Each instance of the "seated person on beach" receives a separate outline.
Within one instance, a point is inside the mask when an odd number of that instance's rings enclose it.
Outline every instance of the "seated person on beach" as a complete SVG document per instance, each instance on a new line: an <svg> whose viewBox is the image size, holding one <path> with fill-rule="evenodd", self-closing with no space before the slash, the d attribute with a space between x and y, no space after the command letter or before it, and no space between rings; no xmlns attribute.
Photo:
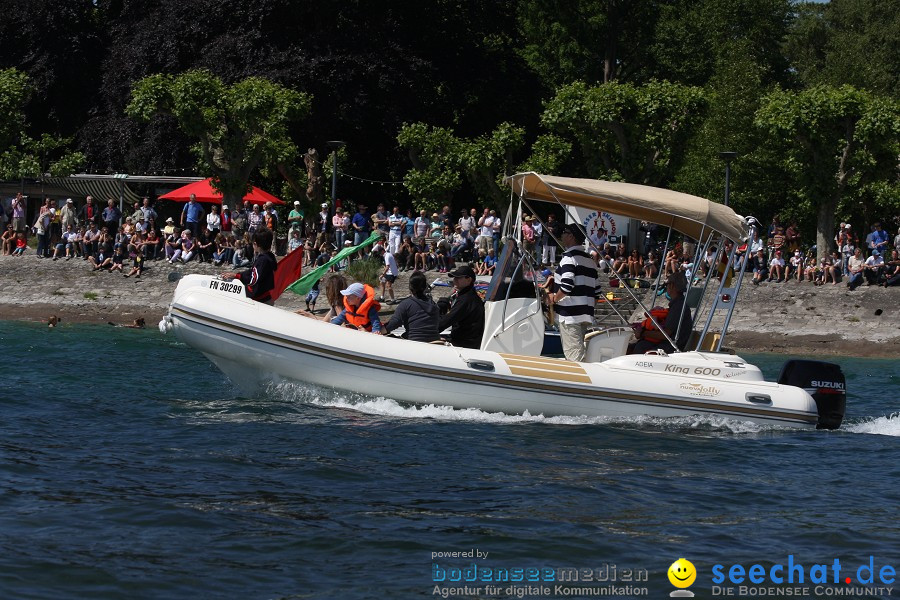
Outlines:
<svg viewBox="0 0 900 600"><path fill-rule="evenodd" d="M109 272L111 273L117 271L123 272L125 255L125 244L120 244L116 246L113 254Z"/></svg>
<svg viewBox="0 0 900 600"><path fill-rule="evenodd" d="M375 297L375 290L371 286L360 283L353 283L340 292L343 297L343 308L339 314L331 320L332 324L341 325L363 331L367 331L381 335L382 329L378 314L381 307Z"/></svg>
<svg viewBox="0 0 900 600"><path fill-rule="evenodd" d="M426 342L438 341L440 339L438 327L440 317L438 307L427 293L428 287L425 275L417 271L410 276L409 285L410 295L400 303L390 320L385 327L385 331L389 333L402 325L406 329L403 338L413 341Z"/></svg>
<svg viewBox="0 0 900 600"><path fill-rule="evenodd" d="M752 258L752 270L753 272L752 283L757 285L761 282L764 282L768 280L769 269L764 250L760 249L756 253Z"/></svg>
<svg viewBox="0 0 900 600"><path fill-rule="evenodd" d="M461 265L449 274L457 291L455 300L451 303L448 312L442 316L439 325L439 331L452 327L450 339L453 345L463 347L476 349L480 348L485 323L484 310L484 304L474 287L476 275L473 269L468 265Z"/></svg>
<svg viewBox="0 0 900 600"><path fill-rule="evenodd" d="M687 280L683 272L679 271L666 278L666 294L669 301L668 311L664 320L661 324L667 335L674 340L679 350L684 350L692 332L693 325L690 310L684 308L687 285ZM674 349L667 339L648 320L642 323L634 325L634 332L637 342L629 349L629 353L640 354L657 349L661 349L668 353L673 353Z"/></svg>
<svg viewBox="0 0 900 600"><path fill-rule="evenodd" d="M890 259L886 264L885 272L886 280L882 285L884 287L890 287L900 285L900 252L896 249L892 250Z"/></svg>
<svg viewBox="0 0 900 600"><path fill-rule="evenodd" d="M105 245L100 245L97 252L93 255L89 257L89 261L92 266L92 271L96 271L110 266L112 262L112 255L106 247Z"/></svg>
<svg viewBox="0 0 900 600"><path fill-rule="evenodd" d="M770 275L768 280L770 281L781 282L785 280L785 262L782 257L782 250L776 250L774 258L770 261L769 265Z"/></svg>
<svg viewBox="0 0 900 600"><path fill-rule="evenodd" d="M135 251L132 268L127 274L123 273L124 277L128 278L133 275L139 278L142 274L144 261L143 252L143 246L138 246Z"/></svg>
<svg viewBox="0 0 900 600"><path fill-rule="evenodd" d="M20 256L24 255L27 245L27 240L23 232L18 232L16 236L15 247L11 255Z"/></svg>
<svg viewBox="0 0 900 600"><path fill-rule="evenodd" d="M10 223L0 238L2 242L2 255L11 255L15 249L16 241L16 233L11 223Z"/></svg>

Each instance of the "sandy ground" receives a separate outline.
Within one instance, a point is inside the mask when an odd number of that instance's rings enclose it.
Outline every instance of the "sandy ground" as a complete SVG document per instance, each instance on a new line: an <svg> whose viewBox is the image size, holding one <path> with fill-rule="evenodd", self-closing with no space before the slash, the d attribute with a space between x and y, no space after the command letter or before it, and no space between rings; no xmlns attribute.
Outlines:
<svg viewBox="0 0 900 600"><path fill-rule="evenodd" d="M862 287L850 293L844 285L815 287L808 283L789 283L745 286L731 323L725 346L740 351L812 355L848 355L868 357L900 357L900 315L897 308L900 288ZM144 318L148 328L155 326L166 311L176 285L170 278L171 273L217 273L225 269L195 262L187 265L172 266L164 261L152 262L141 278L125 278L119 273L92 272L88 263L79 259L51 261L31 254L23 257L0 256L0 319L46 322L54 314L64 322L129 324L138 317ZM304 298L288 292L276 302L279 307L291 310L305 308ZM402 273L395 285L398 298L407 296L407 273ZM394 307L383 306L382 319L388 318ZM436 288L437 295L445 295L449 288ZM428 278L431 282L437 275L429 271Z"/></svg>

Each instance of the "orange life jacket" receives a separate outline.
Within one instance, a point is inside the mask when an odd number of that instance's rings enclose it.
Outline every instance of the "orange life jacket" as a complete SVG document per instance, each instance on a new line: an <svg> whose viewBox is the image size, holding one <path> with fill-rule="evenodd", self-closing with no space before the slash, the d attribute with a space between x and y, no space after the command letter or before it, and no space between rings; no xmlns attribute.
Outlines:
<svg viewBox="0 0 900 600"><path fill-rule="evenodd" d="M346 295L343 298L343 305L346 310L345 317L348 323L356 327L363 327L368 331L372 331L372 323L367 316L373 306L377 312L380 310L380 305L375 298L375 290L367 284L365 284L365 297L358 307L354 307L348 303Z"/></svg>
<svg viewBox="0 0 900 600"><path fill-rule="evenodd" d="M656 321L662 325L666 320L669 310L668 308L656 307L650 310L650 314ZM641 324L644 330L648 331L657 329L650 317L648 317Z"/></svg>

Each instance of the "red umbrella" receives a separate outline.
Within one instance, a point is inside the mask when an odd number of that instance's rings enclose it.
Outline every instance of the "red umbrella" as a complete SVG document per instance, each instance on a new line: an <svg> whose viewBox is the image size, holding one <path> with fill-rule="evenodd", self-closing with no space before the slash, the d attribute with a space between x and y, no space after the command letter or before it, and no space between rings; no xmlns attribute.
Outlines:
<svg viewBox="0 0 900 600"><path fill-rule="evenodd" d="M198 202L222 204L223 195L213 188L211 183L211 179L202 180L187 185L161 196L160 199L170 200L178 202L188 202L191 194L195 195ZM255 187L252 187L250 192L243 197L243 200L262 205L268 202L279 205L286 203L265 191Z"/></svg>

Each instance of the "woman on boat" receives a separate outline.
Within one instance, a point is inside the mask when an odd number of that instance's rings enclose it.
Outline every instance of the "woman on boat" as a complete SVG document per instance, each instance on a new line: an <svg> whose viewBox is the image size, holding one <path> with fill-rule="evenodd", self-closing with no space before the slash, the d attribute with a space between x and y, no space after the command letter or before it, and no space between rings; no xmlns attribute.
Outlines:
<svg viewBox="0 0 900 600"><path fill-rule="evenodd" d="M389 333L402 325L406 329L402 337L411 341L428 342L436 341L440 339L438 328L439 320L439 308L427 293L428 288L426 277L422 272L416 271L410 276L409 285L410 295L399 304L395 312L385 327L385 331Z"/></svg>
<svg viewBox="0 0 900 600"><path fill-rule="evenodd" d="M693 325L690 310L684 308L687 280L683 271L678 271L668 277L666 283L666 294L669 301L668 311L664 319L660 324L670 338L674 340L679 350L684 350L692 332ZM676 351L666 338L656 328L651 322L646 321L636 325L634 333L638 341L628 353L642 354L652 350L661 349L668 353Z"/></svg>
<svg viewBox="0 0 900 600"><path fill-rule="evenodd" d="M374 287L360 283L354 283L340 292L343 296L343 309L336 317L331 320L331 324L344 325L359 330L363 330L382 335L382 327L378 315L381 306L376 300Z"/></svg>

